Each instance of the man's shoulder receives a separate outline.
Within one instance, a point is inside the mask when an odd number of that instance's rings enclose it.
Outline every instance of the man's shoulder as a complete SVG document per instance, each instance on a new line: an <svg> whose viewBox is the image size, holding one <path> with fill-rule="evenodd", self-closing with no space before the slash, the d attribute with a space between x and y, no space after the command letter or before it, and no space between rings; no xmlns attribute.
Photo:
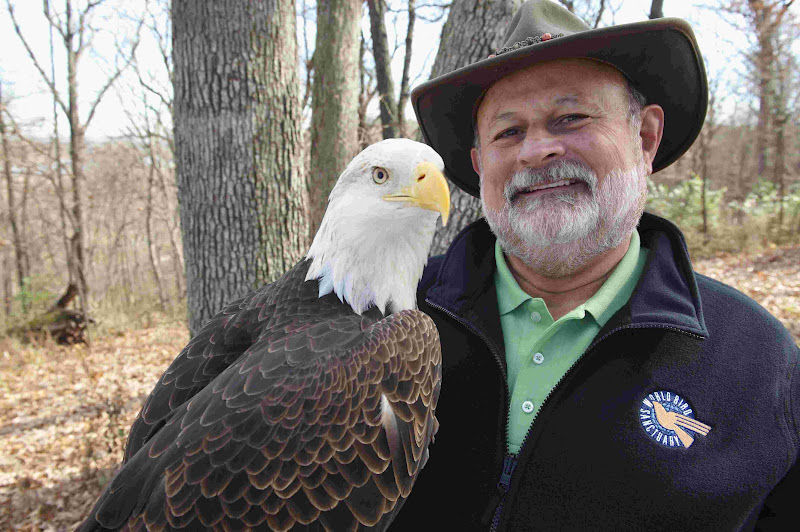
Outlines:
<svg viewBox="0 0 800 532"><path fill-rule="evenodd" d="M427 289L434 285L445 267L447 275L453 276L462 281L468 277L467 270L472 276L477 270L486 273L478 264L490 259L493 263L495 238L484 218L480 218L463 227L453 239L444 254L434 256L429 258L418 287L418 293L425 293Z"/></svg>
<svg viewBox="0 0 800 532"><path fill-rule="evenodd" d="M783 323L752 298L735 288L714 278L699 273L695 274L706 320L708 326L724 326L726 330L737 329L746 334L768 337L772 339L791 340L791 336Z"/></svg>
<svg viewBox="0 0 800 532"><path fill-rule="evenodd" d="M423 271L422 276L418 285L418 291L423 293L434 284L438 276L438 274L445 259L445 254L441 254L433 257L430 257Z"/></svg>

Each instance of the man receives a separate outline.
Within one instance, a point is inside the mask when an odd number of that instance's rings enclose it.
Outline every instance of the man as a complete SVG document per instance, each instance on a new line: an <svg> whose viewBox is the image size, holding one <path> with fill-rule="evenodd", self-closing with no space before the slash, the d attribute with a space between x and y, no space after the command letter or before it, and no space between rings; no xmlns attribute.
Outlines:
<svg viewBox="0 0 800 532"><path fill-rule="evenodd" d="M416 88L412 99L426 140L442 155L454 184L481 198L485 218L464 229L445 255L431 260L418 290L419 307L435 319L442 340L444 375L437 415L441 424L428 461L393 530L732 530L800 527L792 490L798 483L797 455L800 438L800 381L797 346L781 324L750 299L723 284L693 272L682 235L672 223L643 212L647 175L672 163L690 146L701 128L707 103L707 87L702 62L691 30L683 20L664 19L593 30L555 3L537 0L524 4L512 21L505 46L493 56Z"/></svg>

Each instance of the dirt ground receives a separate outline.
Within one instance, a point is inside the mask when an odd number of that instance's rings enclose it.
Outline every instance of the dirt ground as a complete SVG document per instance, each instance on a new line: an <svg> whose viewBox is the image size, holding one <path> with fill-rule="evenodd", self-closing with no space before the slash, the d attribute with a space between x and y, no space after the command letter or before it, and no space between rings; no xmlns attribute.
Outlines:
<svg viewBox="0 0 800 532"><path fill-rule="evenodd" d="M53 345L25 346L14 340L0 338L0 530L72 530L80 522L112 475L121 456L128 429L150 389L188 339L185 327L182 323L167 322L133 330L124 330L94 339L91 345L68 348ZM780 319L800 343L800 247L773 250L755 255L729 255L701 261L695 264L697 270L736 287L755 299Z"/></svg>

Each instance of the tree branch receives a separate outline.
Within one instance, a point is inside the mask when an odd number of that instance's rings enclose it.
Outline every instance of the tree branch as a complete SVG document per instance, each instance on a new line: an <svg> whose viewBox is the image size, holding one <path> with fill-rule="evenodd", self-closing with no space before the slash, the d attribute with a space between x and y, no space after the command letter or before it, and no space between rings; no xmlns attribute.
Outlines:
<svg viewBox="0 0 800 532"><path fill-rule="evenodd" d="M39 63L36 57L22 33L19 25L14 14L14 8L10 5L10 0L6 0L7 9L10 15L14 29L32 61L36 69L51 91L55 99L65 114L69 114L67 107L61 99L53 80L50 80Z"/></svg>
<svg viewBox="0 0 800 532"><path fill-rule="evenodd" d="M89 113L83 127L88 127L103 96L119 77L126 68L131 64L134 59L136 50L139 44L139 32L141 28L142 22L141 20L137 28L135 41L131 47L130 54L126 59L122 67L118 67L116 71L107 81L98 93L94 101L91 105ZM97 0L94 5L100 4L103 0Z"/></svg>

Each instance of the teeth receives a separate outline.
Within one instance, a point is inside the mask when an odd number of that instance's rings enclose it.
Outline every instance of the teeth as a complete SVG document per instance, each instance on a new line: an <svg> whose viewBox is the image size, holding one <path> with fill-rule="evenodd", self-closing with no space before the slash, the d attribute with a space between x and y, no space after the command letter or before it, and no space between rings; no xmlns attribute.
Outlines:
<svg viewBox="0 0 800 532"><path fill-rule="evenodd" d="M530 192L562 186L567 186L573 181L566 179L568 180L563 180L547 184L541 185L536 186L526 190Z"/></svg>

